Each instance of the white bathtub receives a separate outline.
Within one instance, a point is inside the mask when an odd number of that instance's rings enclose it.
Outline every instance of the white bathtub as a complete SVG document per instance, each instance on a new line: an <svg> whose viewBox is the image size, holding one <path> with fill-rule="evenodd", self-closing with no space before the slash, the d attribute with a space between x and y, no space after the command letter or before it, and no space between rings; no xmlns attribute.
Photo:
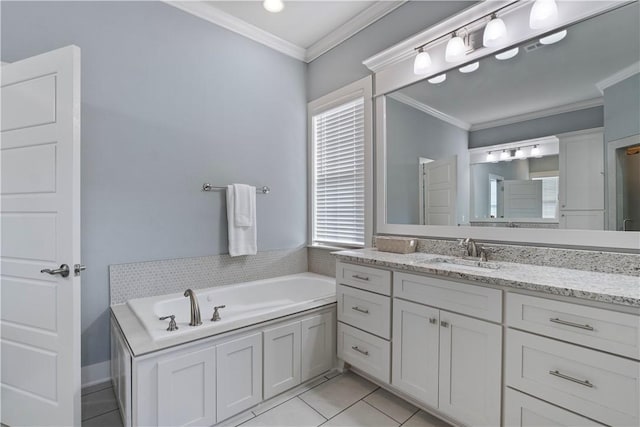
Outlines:
<svg viewBox="0 0 640 427"><path fill-rule="evenodd" d="M207 330L207 335L213 335L332 303L336 301L336 292L335 279L312 273L303 273L237 284L194 290L198 299L201 315L202 325L195 327L189 326L190 316L190 300L181 293L128 300L127 304L138 318L154 341L175 337L197 331L201 333ZM179 329L175 331L167 331L169 320L159 321L160 317L174 314ZM215 322L211 321L214 306L226 305L226 308L220 310L221 320Z"/></svg>

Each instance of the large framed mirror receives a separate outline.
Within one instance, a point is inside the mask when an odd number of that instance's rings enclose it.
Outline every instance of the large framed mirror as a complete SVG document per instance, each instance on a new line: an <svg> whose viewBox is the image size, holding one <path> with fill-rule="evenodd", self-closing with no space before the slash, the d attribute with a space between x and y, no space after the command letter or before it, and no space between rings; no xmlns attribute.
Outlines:
<svg viewBox="0 0 640 427"><path fill-rule="evenodd" d="M515 241L542 244L599 247L638 250L640 246L640 13L639 2L625 4L571 26L555 40L535 38L482 58L476 62L432 76L378 97L376 101L378 124L377 139L377 232L443 237L472 237L496 241Z"/></svg>

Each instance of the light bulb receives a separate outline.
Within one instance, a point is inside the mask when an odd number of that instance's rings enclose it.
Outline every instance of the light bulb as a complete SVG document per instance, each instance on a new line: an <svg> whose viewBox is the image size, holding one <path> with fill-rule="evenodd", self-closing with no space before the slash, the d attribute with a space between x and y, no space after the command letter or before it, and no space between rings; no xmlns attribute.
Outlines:
<svg viewBox="0 0 640 427"><path fill-rule="evenodd" d="M496 55L494 56L499 60L506 60L515 57L519 52L519 46L515 48L511 49Z"/></svg>
<svg viewBox="0 0 640 427"><path fill-rule="evenodd" d="M555 23L558 18L558 9L555 0L536 0L533 5L530 13L529 22L530 29L542 29L551 27Z"/></svg>
<svg viewBox="0 0 640 427"><path fill-rule="evenodd" d="M444 82L446 79L446 74L441 74L432 78L428 79L428 82L432 84L438 84Z"/></svg>
<svg viewBox="0 0 640 427"><path fill-rule="evenodd" d="M486 159L487 162L494 162L495 160L495 156L492 152L488 152Z"/></svg>
<svg viewBox="0 0 640 427"><path fill-rule="evenodd" d="M519 158L525 157L524 156L524 151L519 147L518 147L515 153L515 156Z"/></svg>
<svg viewBox="0 0 640 427"><path fill-rule="evenodd" d="M507 30L503 20L493 15L491 20L486 24L483 35L483 45L490 48L497 47L504 45L507 34Z"/></svg>
<svg viewBox="0 0 640 427"><path fill-rule="evenodd" d="M454 34L454 35L449 41L446 47L445 56L445 60L448 62L456 62L464 58L466 51L466 46L463 38L459 36Z"/></svg>
<svg viewBox="0 0 640 427"><path fill-rule="evenodd" d="M417 55L414 61L414 74L419 75L425 75L428 73L428 69L431 65L431 59L429 53L425 52L421 49Z"/></svg>
<svg viewBox="0 0 640 427"><path fill-rule="evenodd" d="M534 145L532 149L531 150L531 155L535 157L541 157L541 154L540 149L538 145Z"/></svg>
<svg viewBox="0 0 640 427"><path fill-rule="evenodd" d="M469 64L460 68L459 69L460 72L465 73L470 73L476 71L479 67L479 62L476 62Z"/></svg>
<svg viewBox="0 0 640 427"><path fill-rule="evenodd" d="M263 3L263 7L268 11L273 13L277 13L283 10L284 6L284 4L282 0L264 0Z"/></svg>
<svg viewBox="0 0 640 427"><path fill-rule="evenodd" d="M560 41L565 38L567 34L567 30L563 30L561 31L542 38L539 40L541 44L546 45L548 45L556 43Z"/></svg>
<svg viewBox="0 0 640 427"><path fill-rule="evenodd" d="M500 156L501 159L505 160L510 158L510 153L505 150L502 150L502 152Z"/></svg>

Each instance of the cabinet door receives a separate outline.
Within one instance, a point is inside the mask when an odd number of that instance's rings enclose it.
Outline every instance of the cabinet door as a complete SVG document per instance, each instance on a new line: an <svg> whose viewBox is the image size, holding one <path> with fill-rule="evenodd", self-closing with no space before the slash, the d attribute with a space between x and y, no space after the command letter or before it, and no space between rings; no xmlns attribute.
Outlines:
<svg viewBox="0 0 640 427"><path fill-rule="evenodd" d="M437 408L438 404L439 332L439 310L413 303L395 299L393 307L392 384L399 389L427 405Z"/></svg>
<svg viewBox="0 0 640 427"><path fill-rule="evenodd" d="M601 131L596 132L560 137L560 149L559 153L560 169L560 210L604 210L604 152L603 135Z"/></svg>
<svg viewBox="0 0 640 427"><path fill-rule="evenodd" d="M262 333L256 333L235 340L218 345L216 349L217 359L217 421L219 422L255 405L262 400Z"/></svg>
<svg viewBox="0 0 640 427"><path fill-rule="evenodd" d="M302 320L301 322L302 330L302 376L301 381L305 381L331 369L334 355L335 325L332 311Z"/></svg>
<svg viewBox="0 0 640 427"><path fill-rule="evenodd" d="M604 230L604 210L584 210L580 211L566 210L560 210L560 228L565 229L592 230Z"/></svg>
<svg viewBox="0 0 640 427"><path fill-rule="evenodd" d="M195 426L212 425L215 421L215 407L216 403L215 394L215 362L216 356L214 348L207 348L196 352L182 353L175 357L162 360L157 364L158 382L158 425L175 426Z"/></svg>
<svg viewBox="0 0 640 427"><path fill-rule="evenodd" d="M447 312L440 311L440 361L439 384L439 409L446 414L468 425L500 425L501 385L502 345L502 326Z"/></svg>
<svg viewBox="0 0 640 427"><path fill-rule="evenodd" d="M297 385L300 384L301 372L301 326L300 321L264 330L264 399L268 399Z"/></svg>

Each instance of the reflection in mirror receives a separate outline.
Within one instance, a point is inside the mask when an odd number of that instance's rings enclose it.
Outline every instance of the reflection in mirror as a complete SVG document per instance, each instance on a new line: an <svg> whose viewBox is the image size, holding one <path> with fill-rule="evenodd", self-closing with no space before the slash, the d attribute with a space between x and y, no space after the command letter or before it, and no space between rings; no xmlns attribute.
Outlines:
<svg viewBox="0 0 640 427"><path fill-rule="evenodd" d="M637 1L567 28L565 37L552 43L533 40L521 44L515 56L503 54L482 58L477 70L469 73L456 69L446 72L446 79L426 79L386 95L386 211L388 224L458 225L582 229L639 230L640 226L638 163L640 125L640 11ZM607 161L607 152L616 159Z"/></svg>

